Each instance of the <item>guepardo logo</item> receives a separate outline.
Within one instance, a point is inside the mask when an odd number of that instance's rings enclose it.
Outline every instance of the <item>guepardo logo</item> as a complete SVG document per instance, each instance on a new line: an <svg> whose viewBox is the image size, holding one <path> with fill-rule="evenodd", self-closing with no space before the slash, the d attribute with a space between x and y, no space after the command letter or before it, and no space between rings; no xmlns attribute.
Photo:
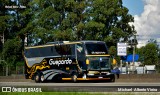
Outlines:
<svg viewBox="0 0 160 95"><path fill-rule="evenodd" d="M72 64L72 60L68 58L69 59L63 60L58 60L50 59L49 62L50 65L56 65L60 66L58 65L68 64Z"/></svg>

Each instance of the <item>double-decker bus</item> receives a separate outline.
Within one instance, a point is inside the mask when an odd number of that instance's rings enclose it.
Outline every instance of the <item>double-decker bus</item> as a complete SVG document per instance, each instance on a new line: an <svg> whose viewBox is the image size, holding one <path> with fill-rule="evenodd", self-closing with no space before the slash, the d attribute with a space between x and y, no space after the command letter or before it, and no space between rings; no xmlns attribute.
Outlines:
<svg viewBox="0 0 160 95"><path fill-rule="evenodd" d="M25 77L28 79L32 79L36 81L34 82L43 82L49 80L53 81L64 80L70 80L74 82L78 81L79 80L107 80L113 82L115 81L115 75L111 73L111 64L110 57L108 54L108 50L106 45L105 42L101 41L76 41L74 42L64 41L62 42L50 42L44 45L35 46L29 47L25 47L24 53L25 65Z"/></svg>

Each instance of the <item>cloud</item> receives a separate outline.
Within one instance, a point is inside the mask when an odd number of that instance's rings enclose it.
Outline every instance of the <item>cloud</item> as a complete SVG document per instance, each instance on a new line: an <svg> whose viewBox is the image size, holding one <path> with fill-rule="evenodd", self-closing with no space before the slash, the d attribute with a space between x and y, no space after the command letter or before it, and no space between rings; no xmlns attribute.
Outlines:
<svg viewBox="0 0 160 95"><path fill-rule="evenodd" d="M135 19L134 23L133 23L137 32L137 35L140 35L137 37L138 41L138 47L144 46L147 42L148 40L153 39L158 40L156 39L160 38L160 0L143 0L144 4L144 10L141 15L135 15L134 17L134 21Z"/></svg>

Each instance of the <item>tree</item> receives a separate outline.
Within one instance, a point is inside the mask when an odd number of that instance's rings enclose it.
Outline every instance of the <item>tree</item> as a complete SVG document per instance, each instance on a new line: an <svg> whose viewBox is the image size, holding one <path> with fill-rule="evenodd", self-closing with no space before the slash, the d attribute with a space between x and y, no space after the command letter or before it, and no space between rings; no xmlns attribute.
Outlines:
<svg viewBox="0 0 160 95"><path fill-rule="evenodd" d="M158 49L155 43L149 43L145 46L144 51L145 49L144 54L144 63L148 65L154 65L152 64L156 65L158 62Z"/></svg>
<svg viewBox="0 0 160 95"><path fill-rule="evenodd" d="M111 56L116 56L117 54L117 50L115 46L111 46L109 49L109 51L108 51Z"/></svg>
<svg viewBox="0 0 160 95"><path fill-rule="evenodd" d="M128 41L128 37L129 39L135 33L134 26L129 25L129 22L133 22L134 21L133 17L129 14L128 13L128 9L122 5L122 0L87 0L89 1L83 0L49 0L51 1L46 0L36 1L38 0L34 0L29 2L30 5L30 9L35 13L30 17L32 17L31 21L24 27L23 31L25 32L29 32L29 36L33 43L38 43L43 44L49 41L71 40L99 40L106 41L108 46L117 45L115 44L119 41Z"/></svg>
<svg viewBox="0 0 160 95"><path fill-rule="evenodd" d="M88 28L86 35L90 36L89 37L88 39L102 40L106 42L108 46L116 46L116 44L118 41L122 41L127 42L130 37L133 36L134 33L136 33L134 29L134 26L129 25L129 22L133 22L134 20L134 18L129 14L128 13L128 9L122 5L122 0L89 0L90 2L89 12L89 16L90 20L86 23L87 28L86 26L87 30ZM94 34L94 38L93 36Z"/></svg>
<svg viewBox="0 0 160 95"><path fill-rule="evenodd" d="M8 74L8 67L11 68L9 67L13 67L16 68L17 64L17 62L22 61L22 57L21 44L20 40L16 39L8 39L5 43L3 49L1 58L2 57L4 61L5 59L6 65L5 63L6 71L6 76ZM11 71L9 68L9 72Z"/></svg>
<svg viewBox="0 0 160 95"><path fill-rule="evenodd" d="M144 63L144 58L145 54L144 56L145 52L145 47L144 46L140 48L138 48L136 49L136 53L139 54L139 59L137 60Z"/></svg>
<svg viewBox="0 0 160 95"><path fill-rule="evenodd" d="M159 47L156 40L152 39L150 39L149 41L148 39L148 44L147 45L140 48L136 50L137 54L139 54L140 55L139 60L140 61L145 63L143 64L149 65L154 64L155 65L159 65L157 64L158 62L159 57L158 59L159 53Z"/></svg>
<svg viewBox="0 0 160 95"><path fill-rule="evenodd" d="M31 20L23 30L23 33L29 32L28 33L32 43L37 44L44 44L47 42L52 41L71 40L78 40L82 39L82 35L86 35L80 31L83 31L84 29L85 14L84 11L86 7L85 0L62 0L64 1L58 0L53 0L47 1L49 0L44 0L38 1L34 0L30 2L30 5L31 9L34 13Z"/></svg>
<svg viewBox="0 0 160 95"><path fill-rule="evenodd" d="M7 35L5 34L9 34L5 32L7 32L7 27L9 27L9 24L6 22L10 21L8 20L11 19L7 12L7 8L6 10L5 5L9 4L9 2L5 0L6 1L0 0L1 4L0 2L0 23L1 21L0 26L0 39L4 39L2 40L4 41L0 40L0 52L2 52L3 44L5 39L2 38L7 38L5 36ZM3 1L3 2L2 3L2 1Z"/></svg>
<svg viewBox="0 0 160 95"><path fill-rule="evenodd" d="M21 48L21 44L20 40L16 39L8 39L5 43L4 45L2 54L4 58L7 62L8 63L12 63L13 64L20 60L21 60L22 54Z"/></svg>
<svg viewBox="0 0 160 95"><path fill-rule="evenodd" d="M159 47L156 40L152 39L150 39L149 41L148 39L148 44L147 45L140 48L137 48L136 53L137 51L137 54L141 55L139 57L139 61L144 62L146 64L153 64L157 65L159 58L158 59L159 55Z"/></svg>

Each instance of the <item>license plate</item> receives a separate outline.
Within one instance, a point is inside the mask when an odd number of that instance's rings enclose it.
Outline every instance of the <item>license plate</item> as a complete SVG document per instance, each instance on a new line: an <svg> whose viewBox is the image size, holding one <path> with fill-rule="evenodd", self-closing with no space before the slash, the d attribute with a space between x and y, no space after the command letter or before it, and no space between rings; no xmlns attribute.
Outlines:
<svg viewBox="0 0 160 95"><path fill-rule="evenodd" d="M100 78L104 78L102 77L97 77Z"/></svg>

